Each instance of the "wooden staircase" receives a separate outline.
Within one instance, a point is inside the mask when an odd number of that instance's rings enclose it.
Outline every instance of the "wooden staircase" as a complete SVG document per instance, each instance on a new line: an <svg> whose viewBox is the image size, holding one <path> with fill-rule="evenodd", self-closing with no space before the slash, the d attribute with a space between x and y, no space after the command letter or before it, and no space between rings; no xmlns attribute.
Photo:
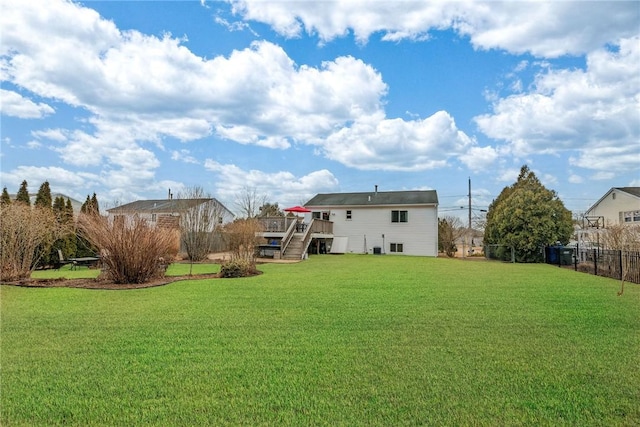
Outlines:
<svg viewBox="0 0 640 427"><path fill-rule="evenodd" d="M291 239L282 258L288 260L301 260L304 252L306 251L306 248L303 248L303 241L304 233L295 233Z"/></svg>

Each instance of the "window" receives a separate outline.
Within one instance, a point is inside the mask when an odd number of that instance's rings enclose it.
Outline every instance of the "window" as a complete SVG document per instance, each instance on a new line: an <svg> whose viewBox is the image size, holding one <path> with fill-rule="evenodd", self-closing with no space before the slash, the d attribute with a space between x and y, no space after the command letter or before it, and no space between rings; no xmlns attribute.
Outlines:
<svg viewBox="0 0 640 427"><path fill-rule="evenodd" d="M404 210L392 210L391 213L391 222L394 223L404 223L408 222L408 211Z"/></svg>
<svg viewBox="0 0 640 427"><path fill-rule="evenodd" d="M634 222L640 222L640 211L628 211L623 213L624 221L625 223Z"/></svg>
<svg viewBox="0 0 640 427"><path fill-rule="evenodd" d="M157 216L154 212L154 214L151 214L151 220L152 222L156 222L157 220Z"/></svg>
<svg viewBox="0 0 640 427"><path fill-rule="evenodd" d="M312 212L312 218L315 219L320 219L321 215L321 212Z"/></svg>
<svg viewBox="0 0 640 427"><path fill-rule="evenodd" d="M351 210L347 210L346 213L346 220L351 220L352 218L352 212Z"/></svg>
<svg viewBox="0 0 640 427"><path fill-rule="evenodd" d="M394 253L398 253L403 252L403 244L401 243L390 243L390 252Z"/></svg>

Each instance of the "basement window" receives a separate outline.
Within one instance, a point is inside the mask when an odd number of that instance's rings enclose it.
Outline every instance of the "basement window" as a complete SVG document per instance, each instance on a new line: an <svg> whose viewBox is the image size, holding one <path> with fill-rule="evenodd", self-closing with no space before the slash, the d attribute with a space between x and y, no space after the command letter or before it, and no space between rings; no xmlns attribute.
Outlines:
<svg viewBox="0 0 640 427"><path fill-rule="evenodd" d="M399 253L403 252L403 243L390 243L390 252L393 253Z"/></svg>

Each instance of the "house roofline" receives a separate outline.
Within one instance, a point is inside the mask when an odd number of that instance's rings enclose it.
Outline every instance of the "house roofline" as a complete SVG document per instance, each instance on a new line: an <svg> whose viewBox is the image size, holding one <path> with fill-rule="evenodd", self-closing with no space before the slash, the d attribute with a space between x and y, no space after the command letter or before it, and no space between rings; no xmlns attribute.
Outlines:
<svg viewBox="0 0 640 427"><path fill-rule="evenodd" d="M613 187L606 193L585 212L584 216L588 216L587 214L591 211L603 201L610 194L614 191L620 191L630 196L635 198L640 199L640 197L624 189L628 187Z"/></svg>

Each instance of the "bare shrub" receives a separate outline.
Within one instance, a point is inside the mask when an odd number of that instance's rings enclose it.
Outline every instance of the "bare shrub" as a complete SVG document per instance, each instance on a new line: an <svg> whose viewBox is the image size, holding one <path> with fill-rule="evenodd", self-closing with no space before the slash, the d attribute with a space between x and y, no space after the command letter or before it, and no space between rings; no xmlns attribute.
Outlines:
<svg viewBox="0 0 640 427"><path fill-rule="evenodd" d="M456 243L460 238L464 236L466 230L463 226L461 221L458 217L452 216L447 216L438 220L438 240L439 250L447 255L447 257L453 257L457 251Z"/></svg>
<svg viewBox="0 0 640 427"><path fill-rule="evenodd" d="M125 223L124 218L117 218L111 221L106 217L95 214L86 214L79 217L79 229L88 241L101 251L104 274L107 278L118 284L135 283L144 283L154 279L163 277L167 266L176 255L179 249L179 239L177 235L177 230L151 226L147 221L136 215L131 221Z"/></svg>
<svg viewBox="0 0 640 427"><path fill-rule="evenodd" d="M636 225L625 225L621 224L619 225L609 225L601 235L602 246L607 249L631 251L636 251L640 250L640 226Z"/></svg>
<svg viewBox="0 0 640 427"><path fill-rule="evenodd" d="M261 237L257 234L262 231L262 225L255 219L240 219L228 224L224 228L224 234L230 253L231 259L221 266L221 276L225 277L223 273L227 270L233 271L228 277L238 277L256 274L256 246L259 244ZM237 271L240 267L240 272Z"/></svg>
<svg viewBox="0 0 640 427"><path fill-rule="evenodd" d="M188 189L179 194L177 204L180 211L180 224L181 238L190 261L194 262L205 260L214 244L216 236L215 232L221 222L222 216L222 207L220 203L209 195L200 187L196 186Z"/></svg>
<svg viewBox="0 0 640 427"><path fill-rule="evenodd" d="M617 295L623 295L625 281L629 278L633 264L630 260L629 251L640 251L640 226L628 224L619 224L617 225L608 225L602 236L602 243L605 248L620 251L628 253L626 256L620 255L621 263L621 288Z"/></svg>
<svg viewBox="0 0 640 427"><path fill-rule="evenodd" d="M30 206L23 203L13 203L9 205L3 205L0 209L0 280L15 280L28 278L33 270L44 256L48 254L53 243L58 237L61 231L51 209Z"/></svg>

